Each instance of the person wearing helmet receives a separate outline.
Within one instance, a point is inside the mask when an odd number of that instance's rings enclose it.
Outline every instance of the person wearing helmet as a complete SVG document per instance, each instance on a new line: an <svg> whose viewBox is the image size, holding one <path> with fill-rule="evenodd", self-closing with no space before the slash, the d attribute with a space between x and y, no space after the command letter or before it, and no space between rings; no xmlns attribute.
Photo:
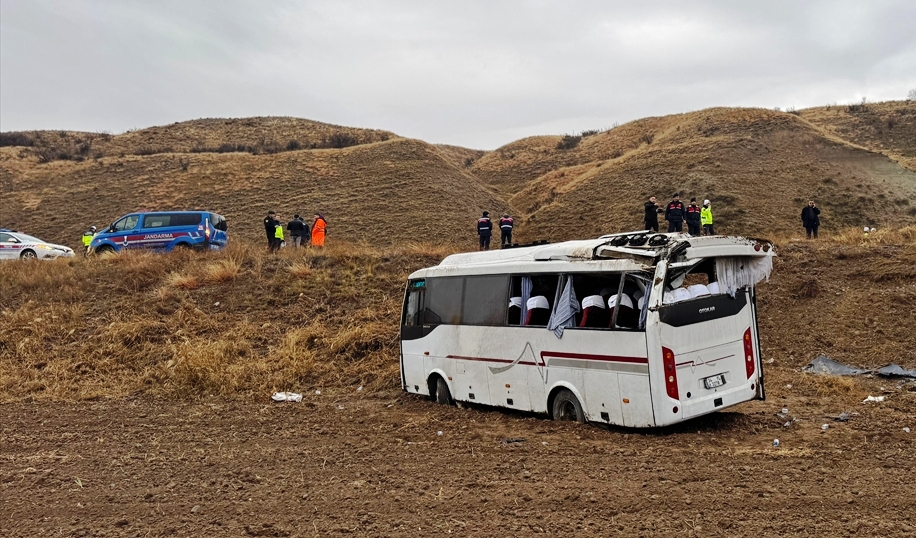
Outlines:
<svg viewBox="0 0 916 538"><path fill-rule="evenodd" d="M97 233L97 229L96 226L90 226L90 228L82 234L82 243L84 247L85 251L85 255L88 256L90 252L90 248L91 242L94 237Z"/></svg>
<svg viewBox="0 0 916 538"><path fill-rule="evenodd" d="M704 235L715 235L715 232L713 224L713 216L710 201L711 200L705 199L701 211L701 222Z"/></svg>

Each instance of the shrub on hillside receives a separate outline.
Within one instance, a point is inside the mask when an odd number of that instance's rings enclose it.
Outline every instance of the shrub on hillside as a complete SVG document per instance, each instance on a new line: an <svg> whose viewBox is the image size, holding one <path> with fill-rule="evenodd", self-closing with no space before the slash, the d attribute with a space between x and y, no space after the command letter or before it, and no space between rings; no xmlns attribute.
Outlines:
<svg viewBox="0 0 916 538"><path fill-rule="evenodd" d="M290 140L285 148L289 151L293 151L301 149L301 145L299 141L297 140Z"/></svg>
<svg viewBox="0 0 916 538"><path fill-rule="evenodd" d="M569 134L563 136L557 144L556 149L561 150L568 150L577 147L581 140L583 136L567 135Z"/></svg>
<svg viewBox="0 0 916 538"><path fill-rule="evenodd" d="M0 147L19 146L26 147L30 147L34 145L34 138L28 134L23 132L7 132L3 133L0 133Z"/></svg>
<svg viewBox="0 0 916 538"><path fill-rule="evenodd" d="M360 144L360 142L356 137L344 132L337 132L325 138L320 146L323 148L332 148L339 149Z"/></svg>
<svg viewBox="0 0 916 538"><path fill-rule="evenodd" d="M157 148L149 146L144 146L137 149L135 153L136 155L145 156L158 154L165 153L171 153L174 151L169 147L165 147Z"/></svg>

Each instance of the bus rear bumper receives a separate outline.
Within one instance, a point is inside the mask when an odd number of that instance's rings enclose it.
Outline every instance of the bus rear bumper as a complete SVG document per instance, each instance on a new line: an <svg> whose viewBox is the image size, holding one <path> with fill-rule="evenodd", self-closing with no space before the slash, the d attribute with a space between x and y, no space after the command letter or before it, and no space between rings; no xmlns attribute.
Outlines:
<svg viewBox="0 0 916 538"><path fill-rule="evenodd" d="M741 386L730 389L709 394L695 400L682 400L682 418L686 419L711 413L744 402L759 398L756 385L752 387L752 383L747 383Z"/></svg>

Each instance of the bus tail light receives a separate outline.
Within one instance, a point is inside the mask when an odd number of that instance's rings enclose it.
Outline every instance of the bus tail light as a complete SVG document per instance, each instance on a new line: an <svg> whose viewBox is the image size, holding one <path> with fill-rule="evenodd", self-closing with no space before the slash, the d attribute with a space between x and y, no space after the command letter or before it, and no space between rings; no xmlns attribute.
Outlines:
<svg viewBox="0 0 916 538"><path fill-rule="evenodd" d="M673 351L668 348L662 347L663 359L663 366L665 378L666 391L668 396L676 400L679 400L675 359Z"/></svg>
<svg viewBox="0 0 916 538"><path fill-rule="evenodd" d="M747 378L749 379L754 375L755 369L755 364L753 352L753 347L750 327L744 333L743 341Z"/></svg>

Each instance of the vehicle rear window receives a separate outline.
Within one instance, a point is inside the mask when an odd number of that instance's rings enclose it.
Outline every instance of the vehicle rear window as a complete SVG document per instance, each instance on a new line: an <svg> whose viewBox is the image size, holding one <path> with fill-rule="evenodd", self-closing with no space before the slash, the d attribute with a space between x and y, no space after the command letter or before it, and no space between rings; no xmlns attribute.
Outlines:
<svg viewBox="0 0 916 538"><path fill-rule="evenodd" d="M201 223L201 213L163 213L161 214L151 214L145 216L144 228L154 228L197 225Z"/></svg>
<svg viewBox="0 0 916 538"><path fill-rule="evenodd" d="M221 215L214 213L210 213L210 221L212 225L216 230L223 231L228 231L228 225L226 219Z"/></svg>

